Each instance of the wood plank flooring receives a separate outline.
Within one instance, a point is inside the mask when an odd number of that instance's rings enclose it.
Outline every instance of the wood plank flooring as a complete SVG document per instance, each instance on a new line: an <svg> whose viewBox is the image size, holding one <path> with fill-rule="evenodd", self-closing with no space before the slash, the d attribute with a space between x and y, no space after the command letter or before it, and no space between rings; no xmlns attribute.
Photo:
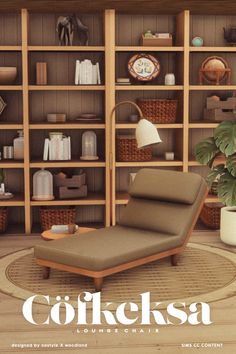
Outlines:
<svg viewBox="0 0 236 354"><path fill-rule="evenodd" d="M217 353L232 354L236 353L236 338L235 334L236 326L236 296L217 302L211 303L211 311L214 324L207 327L202 325L195 327L191 325L159 327L153 325L149 327L151 332L149 334L146 327L137 325L129 327L129 334L124 332L125 326L114 326L119 329L118 333L114 334L112 326L104 325L98 327L94 326L80 326L81 332L85 329L89 329L89 333L77 333L78 326L74 324L65 327L52 324L48 326L34 326L30 324L23 318L22 311L22 307L23 301L0 293L0 353L20 353L27 354L36 353L40 354L45 353L56 353L56 352L68 354L72 353L103 354L148 354L161 353L165 354L200 353ZM39 236L8 235L0 236L0 256L25 248L33 246L40 240ZM189 241L209 244L236 252L236 248L228 247L220 241L218 233L200 231L202 232L194 232ZM184 348L180 346L184 343L222 343L223 347L218 349L214 348L202 349L204 348ZM47 315L48 307L41 305L35 305L33 313L37 313L37 319L43 321ZM33 349L16 349L12 348L12 343L30 343L41 344L41 347ZM46 345L61 344L65 345L66 343L81 344L87 344L87 348L77 348L71 349L67 347L51 348ZM91 328L103 329L104 333L91 333ZM145 333L131 333L132 329L138 332L142 328ZM113 333L105 333L108 328L110 328ZM155 334L155 328L159 328L160 332ZM46 347L42 348L43 343Z"/></svg>

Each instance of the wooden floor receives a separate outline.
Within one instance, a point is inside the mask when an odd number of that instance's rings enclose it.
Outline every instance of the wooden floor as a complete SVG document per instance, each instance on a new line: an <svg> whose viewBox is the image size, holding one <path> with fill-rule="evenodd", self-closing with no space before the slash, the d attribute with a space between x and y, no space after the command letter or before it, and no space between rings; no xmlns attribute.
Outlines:
<svg viewBox="0 0 236 354"><path fill-rule="evenodd" d="M236 296L217 302L211 304L212 319L215 324L208 326L198 326L196 327L188 325L178 326L170 326L163 328L159 328L161 333L157 334L153 331L158 327L154 326L149 327L152 333L149 334L146 327L135 326L130 329L140 330L140 328L144 329L145 333L124 333L124 326L116 326L119 330L118 334L104 333L98 333L78 334L76 331L79 326L73 325L64 327L55 325L43 326L34 326L25 321L22 314L22 307L23 301L14 298L0 293L0 354L7 353L58 353L117 354L139 354L168 353L172 354L187 353L217 353L232 354L236 353ZM2 256L20 249L29 247L35 244L39 240L39 236L18 236L14 235L8 236L3 235L0 239L0 255ZM193 234L190 241L209 244L213 244L218 247L227 248L236 253L236 248L227 247L222 244L217 233L200 231ZM180 344L192 344L195 343L223 343L222 349L205 349L183 348ZM62 343L87 344L87 349L54 348L42 347L43 344L49 345ZM17 344L28 343L40 344L42 348L34 349L15 349L11 347L13 343ZM45 318L48 310L48 306L36 305L33 312L37 312L37 320ZM105 330L109 327L112 331L112 326L104 326L98 327ZM87 328L91 331L91 325L83 328Z"/></svg>

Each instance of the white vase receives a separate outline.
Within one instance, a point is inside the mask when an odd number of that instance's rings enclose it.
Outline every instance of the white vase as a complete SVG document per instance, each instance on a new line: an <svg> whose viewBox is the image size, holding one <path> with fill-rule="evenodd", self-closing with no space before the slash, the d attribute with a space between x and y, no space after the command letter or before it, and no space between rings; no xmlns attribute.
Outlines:
<svg viewBox="0 0 236 354"><path fill-rule="evenodd" d="M236 206L234 207L225 207L221 208L221 222L220 237L222 241L223 242L230 245L236 246Z"/></svg>
<svg viewBox="0 0 236 354"><path fill-rule="evenodd" d="M165 76L165 85L169 85L170 86L175 85L175 77L174 73L167 73Z"/></svg>

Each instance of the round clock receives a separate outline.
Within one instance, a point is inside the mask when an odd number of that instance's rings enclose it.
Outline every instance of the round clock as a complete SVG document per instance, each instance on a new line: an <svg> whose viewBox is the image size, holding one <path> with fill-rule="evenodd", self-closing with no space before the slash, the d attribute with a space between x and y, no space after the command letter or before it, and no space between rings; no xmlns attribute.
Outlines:
<svg viewBox="0 0 236 354"><path fill-rule="evenodd" d="M160 73L160 62L153 56L149 54L139 53L141 54L136 54L130 58L129 62L128 63L128 70L131 76L137 80L142 81L151 81L157 77Z"/></svg>

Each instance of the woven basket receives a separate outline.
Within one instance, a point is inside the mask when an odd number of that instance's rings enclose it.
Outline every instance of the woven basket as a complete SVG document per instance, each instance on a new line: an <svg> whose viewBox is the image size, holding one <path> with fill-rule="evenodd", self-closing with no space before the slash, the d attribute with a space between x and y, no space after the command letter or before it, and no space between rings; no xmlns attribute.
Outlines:
<svg viewBox="0 0 236 354"><path fill-rule="evenodd" d="M76 209L74 208L58 209L54 209L40 208L40 216L41 226L43 231L51 229L52 225L60 225L75 224L76 222Z"/></svg>
<svg viewBox="0 0 236 354"><path fill-rule="evenodd" d="M138 149L137 147L137 143L135 137L126 135L123 136L121 136L123 135L117 136L117 161L122 161L126 162L133 161L150 161L152 158L152 149L153 148L149 147L142 149Z"/></svg>
<svg viewBox="0 0 236 354"><path fill-rule="evenodd" d="M205 203L200 214L200 219L204 224L206 226L212 229L219 229L220 227L220 221L221 209L224 205L221 203Z"/></svg>
<svg viewBox="0 0 236 354"><path fill-rule="evenodd" d="M8 224L8 209L3 207L2 207L0 209L0 233L4 233L6 231Z"/></svg>
<svg viewBox="0 0 236 354"><path fill-rule="evenodd" d="M137 103L140 108L141 109L144 116L146 118L153 123L166 124L171 123L175 123L176 119L177 109L177 105L178 101L177 100L165 99L139 99L138 98Z"/></svg>

